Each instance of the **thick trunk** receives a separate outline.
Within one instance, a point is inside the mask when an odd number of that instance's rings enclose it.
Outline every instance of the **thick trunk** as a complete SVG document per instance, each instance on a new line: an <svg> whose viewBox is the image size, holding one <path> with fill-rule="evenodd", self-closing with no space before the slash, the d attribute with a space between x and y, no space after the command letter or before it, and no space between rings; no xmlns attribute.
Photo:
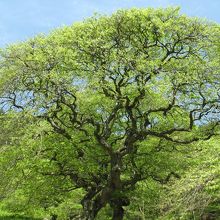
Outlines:
<svg viewBox="0 0 220 220"><path fill-rule="evenodd" d="M127 206L129 202L130 201L127 202L128 199L124 197L123 193L121 177L121 172L122 162L120 154L116 153L115 153L111 155L111 169L108 181L108 184L103 188L99 188L95 187L89 190L85 196L82 201L83 209L83 220L94 220L96 217L99 211L103 208L108 204L112 207L113 213L112 219L115 220L122 220L124 216L124 211L123 206ZM119 196L121 193L122 197Z"/></svg>
<svg viewBox="0 0 220 220"><path fill-rule="evenodd" d="M122 163L122 159L120 155L116 153L117 154L112 155L111 162L111 177L110 186L113 190L113 193L111 197L111 205L113 212L112 220L122 220L124 216L123 202L123 198L118 198L122 191L121 171Z"/></svg>
<svg viewBox="0 0 220 220"><path fill-rule="evenodd" d="M94 220L99 211L102 207L100 205L99 207L94 203L96 202L90 201L85 201L83 205L83 219L86 220Z"/></svg>
<svg viewBox="0 0 220 220"><path fill-rule="evenodd" d="M112 192L111 189L107 188L106 188L100 191L96 191L96 193L88 192L88 193L84 198L82 201L83 209L83 219L88 220L94 220L100 210L105 207L107 203L108 203Z"/></svg>
<svg viewBox="0 0 220 220"><path fill-rule="evenodd" d="M54 213L51 217L51 220L56 220L58 216L55 214Z"/></svg>
<svg viewBox="0 0 220 220"><path fill-rule="evenodd" d="M113 209L113 215L112 220L123 220L124 214L124 210L122 206L114 206Z"/></svg>
<svg viewBox="0 0 220 220"><path fill-rule="evenodd" d="M113 215L112 220L122 220L124 216L124 208L122 207L127 206L130 204L130 201L128 197L124 195L121 195L120 198L116 198L112 200L111 199L110 205L113 211Z"/></svg>
<svg viewBox="0 0 220 220"><path fill-rule="evenodd" d="M85 220L93 220L95 217L95 215L92 211L92 201L89 200L91 199L84 198L82 202L83 210L82 219Z"/></svg>

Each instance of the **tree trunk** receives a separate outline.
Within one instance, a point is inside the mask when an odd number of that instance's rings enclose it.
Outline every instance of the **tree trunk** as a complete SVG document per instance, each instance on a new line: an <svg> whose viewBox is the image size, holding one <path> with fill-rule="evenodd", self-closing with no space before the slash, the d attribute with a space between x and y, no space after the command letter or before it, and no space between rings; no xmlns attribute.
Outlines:
<svg viewBox="0 0 220 220"><path fill-rule="evenodd" d="M124 214L124 210L122 206L114 206L113 209L113 215L112 220L123 220Z"/></svg>
<svg viewBox="0 0 220 220"><path fill-rule="evenodd" d="M81 219L86 220L94 220L98 212L98 210L95 210L95 209L94 205L92 201L86 200L88 201L84 201L83 208L83 218Z"/></svg>
<svg viewBox="0 0 220 220"><path fill-rule="evenodd" d="M103 208L109 203L112 208L113 212L112 220L122 220L124 216L124 211L123 206L127 206L129 203L129 201L127 197L126 199L122 192L121 170L122 163L121 156L117 153L115 153L111 155L111 169L109 178L108 183L105 188L99 189L95 187L90 189L84 197L81 203L83 206L83 220L94 220L96 217L99 211ZM119 194L120 194L124 197L118 197Z"/></svg>
<svg viewBox="0 0 220 220"><path fill-rule="evenodd" d="M56 220L58 216L56 214L52 214L54 215L51 215L51 220Z"/></svg>
<svg viewBox="0 0 220 220"><path fill-rule="evenodd" d="M111 162L110 187L112 188L113 194L110 196L112 197L111 200L110 204L113 210L113 213L112 220L122 220L124 216L123 202L123 198L119 198L117 197L121 194L122 188L121 174L122 160L121 156L117 153L116 152L113 156L112 154ZM116 193L116 198L114 198L115 196Z"/></svg>
<svg viewBox="0 0 220 220"><path fill-rule="evenodd" d="M104 189L97 193L88 192L88 193L81 202L83 206L83 219L88 220L94 220L98 213L102 208L106 206L106 205L109 201L110 197L112 191L108 187Z"/></svg>

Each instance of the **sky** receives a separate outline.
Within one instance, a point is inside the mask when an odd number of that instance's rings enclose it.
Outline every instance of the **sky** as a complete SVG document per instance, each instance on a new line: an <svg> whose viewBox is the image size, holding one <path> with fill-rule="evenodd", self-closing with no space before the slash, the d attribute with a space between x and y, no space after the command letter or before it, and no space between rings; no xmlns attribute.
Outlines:
<svg viewBox="0 0 220 220"><path fill-rule="evenodd" d="M38 34L43 33L47 34L48 33L55 28L65 25L69 25L77 21L80 21L88 17L92 16L95 12L105 14L110 14L118 9L125 8L139 7L143 8L150 7L156 7L181 6L181 12L193 16L202 17L220 23L220 0L142 0L0 0L0 47L4 47L9 44L25 40Z"/></svg>

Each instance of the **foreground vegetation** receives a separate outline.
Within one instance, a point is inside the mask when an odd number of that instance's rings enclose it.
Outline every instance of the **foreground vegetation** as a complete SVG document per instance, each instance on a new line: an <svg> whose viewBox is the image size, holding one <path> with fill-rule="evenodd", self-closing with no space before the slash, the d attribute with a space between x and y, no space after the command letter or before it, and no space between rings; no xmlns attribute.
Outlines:
<svg viewBox="0 0 220 220"><path fill-rule="evenodd" d="M26 42L11 46L1 51L0 70L0 104L1 108L0 119L0 174L1 178L0 189L1 209L6 219L28 216L32 219L79 219L94 220L111 219L115 220L132 219L218 219L220 211L220 173L219 158L220 154L219 139L220 64L220 30L219 25L195 18L191 18L180 14L176 7L166 9L143 9L121 10L110 16L94 17L72 26L56 30L48 36L38 36Z"/></svg>

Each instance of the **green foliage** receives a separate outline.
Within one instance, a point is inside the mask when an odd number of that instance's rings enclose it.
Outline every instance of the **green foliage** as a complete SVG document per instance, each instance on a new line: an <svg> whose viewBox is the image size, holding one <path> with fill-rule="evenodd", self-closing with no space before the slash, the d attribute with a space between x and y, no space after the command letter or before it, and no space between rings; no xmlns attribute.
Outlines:
<svg viewBox="0 0 220 220"><path fill-rule="evenodd" d="M167 193L166 200L164 199L162 207L169 219L189 219L200 219L204 216L218 217L220 209L219 205L220 191L220 183L219 172L220 174L219 159L220 150L219 145L219 138L215 138L208 142L203 142L198 144L200 150L196 151L191 154L191 159L187 169L181 179L181 180L170 183L166 188ZM161 217L162 220L166 217Z"/></svg>

